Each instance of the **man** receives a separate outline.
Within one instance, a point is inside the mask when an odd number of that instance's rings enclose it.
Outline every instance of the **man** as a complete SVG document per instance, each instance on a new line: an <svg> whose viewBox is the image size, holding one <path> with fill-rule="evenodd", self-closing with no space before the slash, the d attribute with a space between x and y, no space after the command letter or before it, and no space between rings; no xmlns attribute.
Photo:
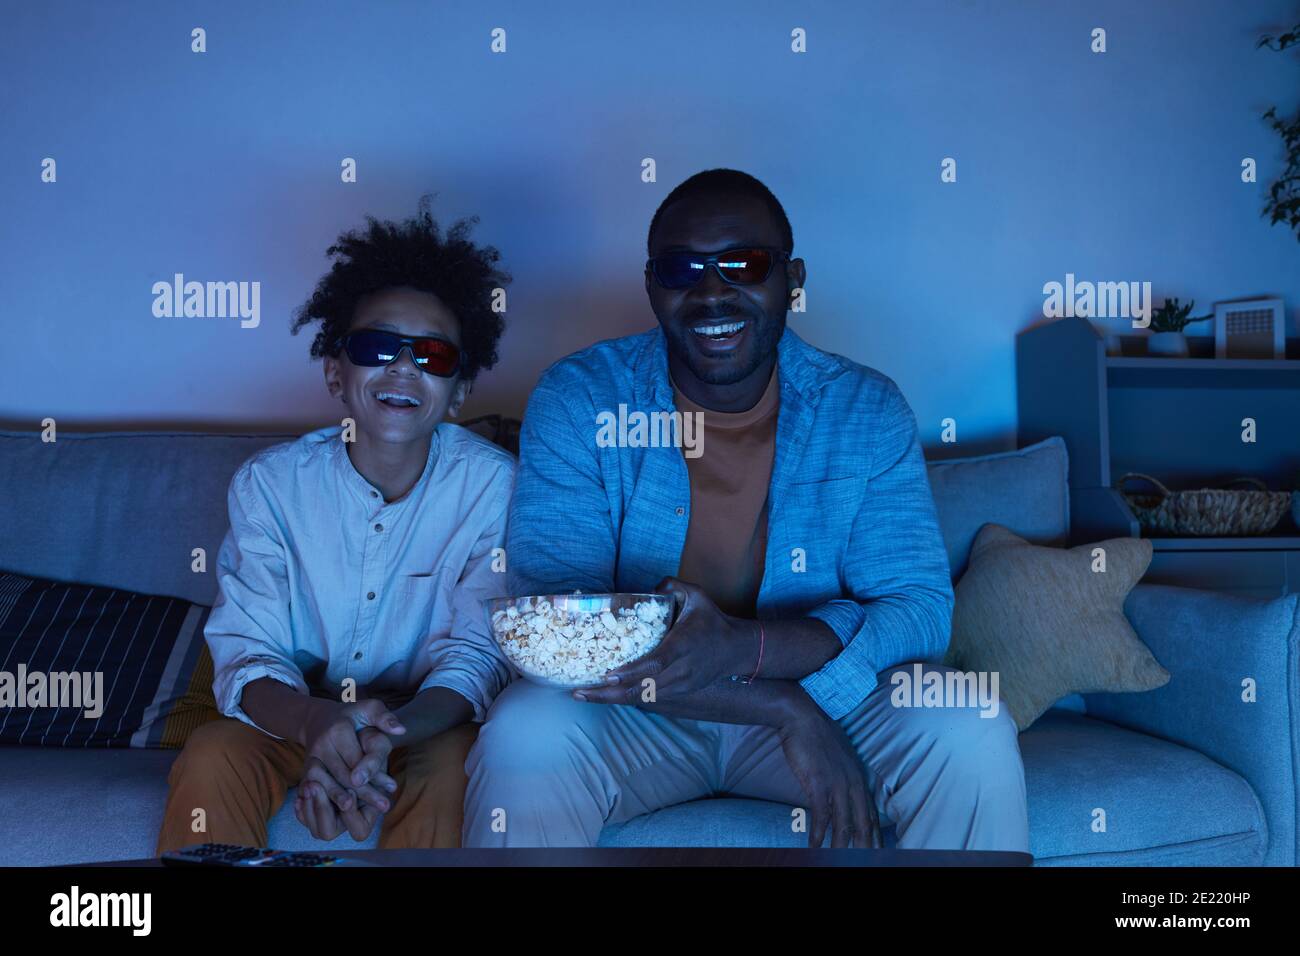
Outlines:
<svg viewBox="0 0 1300 956"><path fill-rule="evenodd" d="M673 595L679 614L657 651L610 673L607 685L566 694L520 680L500 695L469 757L464 845L594 845L603 826L683 801L721 793L790 803L808 809L808 845L869 846L879 842L879 810L895 823L898 847L1028 850L1025 791L1015 726L1003 710L991 720L975 709L893 707L891 678L905 662L941 659L949 638L953 594L914 416L894 382L881 373L811 347L786 327L786 313L806 277L785 211L764 184L741 172L713 169L690 178L668 194L650 225L645 287L659 327L642 334L598 343L555 364L543 374L526 410L507 550L514 594L658 590ZM703 413L702 454L670 447L604 447L595 440L597 416L624 403L629 413Z"/></svg>
<svg viewBox="0 0 1300 956"><path fill-rule="evenodd" d="M487 630L479 601L504 593L504 575L497 572L514 472L514 456L444 418L457 414L478 371L493 366L503 322L491 307L493 290L507 280L495 267L497 251L468 242L469 220L458 223L444 238L424 202L418 216L399 225L370 219L368 231L345 233L328 251L336 260L292 328L320 322L311 355L323 358L326 388L343 405L344 425L328 427L256 454L235 473L229 493L231 527L218 556L219 596L205 629L215 668L214 693L225 718L198 727L173 766L159 853L200 841L265 846L268 822L296 783L295 815L317 839L332 840L345 830L357 841L366 839L382 813L381 848L459 846L467 751L493 697L511 676Z"/></svg>

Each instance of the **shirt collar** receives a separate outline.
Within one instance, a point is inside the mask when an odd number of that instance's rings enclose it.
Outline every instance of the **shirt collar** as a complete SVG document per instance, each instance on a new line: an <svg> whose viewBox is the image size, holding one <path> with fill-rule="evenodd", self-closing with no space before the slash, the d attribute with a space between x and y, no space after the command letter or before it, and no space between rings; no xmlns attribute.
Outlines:
<svg viewBox="0 0 1300 956"><path fill-rule="evenodd" d="M342 429L332 438L331 443L337 468L343 482L355 492L359 498L365 502L381 507L391 504L400 505L418 496L429 482L433 471L440 457L442 424L432 433L428 454L423 472L415 484L401 500L394 502L384 502L382 490L375 486L359 473L347 453L346 444L341 438Z"/></svg>

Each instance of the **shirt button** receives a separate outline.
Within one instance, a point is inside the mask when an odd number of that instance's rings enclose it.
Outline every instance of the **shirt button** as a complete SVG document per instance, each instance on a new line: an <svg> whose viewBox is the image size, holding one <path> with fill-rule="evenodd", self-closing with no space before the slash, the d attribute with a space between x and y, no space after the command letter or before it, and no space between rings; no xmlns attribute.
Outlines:
<svg viewBox="0 0 1300 956"><path fill-rule="evenodd" d="M368 600L372 600L376 597L375 592L371 591L372 592L368 592L367 597Z"/></svg>
<svg viewBox="0 0 1300 956"><path fill-rule="evenodd" d="M682 516L684 513L684 508L679 506L675 510L675 514L678 516Z"/></svg>
<svg viewBox="0 0 1300 956"><path fill-rule="evenodd" d="M358 660L358 661L362 659L362 652L359 651L354 654L354 660Z"/></svg>
<svg viewBox="0 0 1300 956"><path fill-rule="evenodd" d="M377 523L374 527L376 532L382 532L384 526L380 523Z"/></svg>
<svg viewBox="0 0 1300 956"><path fill-rule="evenodd" d="M377 491L371 490L370 494L374 498L380 497Z"/></svg>

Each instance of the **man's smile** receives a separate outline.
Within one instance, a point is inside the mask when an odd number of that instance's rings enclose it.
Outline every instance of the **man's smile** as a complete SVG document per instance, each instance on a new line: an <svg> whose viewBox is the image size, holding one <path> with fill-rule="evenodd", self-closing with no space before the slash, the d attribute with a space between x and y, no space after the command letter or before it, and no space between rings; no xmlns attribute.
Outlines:
<svg viewBox="0 0 1300 956"><path fill-rule="evenodd" d="M746 331L750 324L749 320L707 320L688 325L692 339L698 350L707 355L722 355L735 351L746 336Z"/></svg>

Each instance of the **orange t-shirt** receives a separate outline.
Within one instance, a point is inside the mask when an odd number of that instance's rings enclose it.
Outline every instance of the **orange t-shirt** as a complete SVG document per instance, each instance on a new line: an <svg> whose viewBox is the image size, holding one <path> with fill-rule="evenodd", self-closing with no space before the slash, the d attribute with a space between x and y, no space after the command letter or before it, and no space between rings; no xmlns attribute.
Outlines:
<svg viewBox="0 0 1300 956"><path fill-rule="evenodd" d="M750 618L755 616L755 603L763 579L767 536L767 508L768 490L773 465L779 405L778 373L775 367L764 392L752 409L731 413L708 410L692 402L673 385L675 407L682 413L702 413L702 449L699 457L686 457L690 488L690 519L676 577L701 587L724 613Z"/></svg>

